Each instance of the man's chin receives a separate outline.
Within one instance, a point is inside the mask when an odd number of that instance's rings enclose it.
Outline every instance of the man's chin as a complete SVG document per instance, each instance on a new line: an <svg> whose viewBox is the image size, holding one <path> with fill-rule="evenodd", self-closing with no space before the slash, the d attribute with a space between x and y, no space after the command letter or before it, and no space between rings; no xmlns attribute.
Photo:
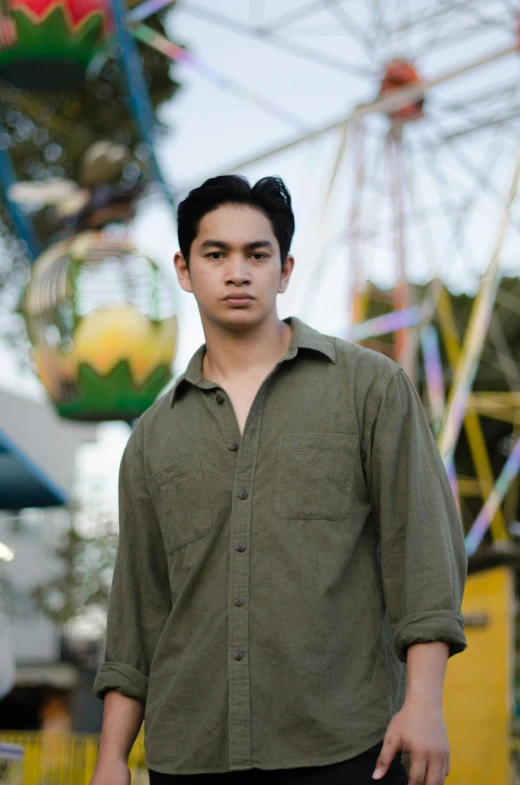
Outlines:
<svg viewBox="0 0 520 785"><path fill-rule="evenodd" d="M257 325L263 321L259 311L256 308L253 312L252 306L237 308L230 307L224 302L224 312L220 311L218 321L232 329L240 330L241 329L247 329Z"/></svg>

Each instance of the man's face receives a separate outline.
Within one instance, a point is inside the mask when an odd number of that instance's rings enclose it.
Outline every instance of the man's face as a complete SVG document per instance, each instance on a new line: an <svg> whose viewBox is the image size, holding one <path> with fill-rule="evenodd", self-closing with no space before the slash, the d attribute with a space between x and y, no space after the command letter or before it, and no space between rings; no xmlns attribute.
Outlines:
<svg viewBox="0 0 520 785"><path fill-rule="evenodd" d="M274 307L276 295L282 285L285 292L294 263L293 257L288 256L282 273L279 245L269 219L259 210L245 205L224 205L204 215L200 223L198 233L190 248L189 273L181 254L176 255L175 262L181 286L187 291L194 293L200 310L211 319L229 326L248 326L263 320ZM229 298L233 295L248 295L248 299L234 300Z"/></svg>

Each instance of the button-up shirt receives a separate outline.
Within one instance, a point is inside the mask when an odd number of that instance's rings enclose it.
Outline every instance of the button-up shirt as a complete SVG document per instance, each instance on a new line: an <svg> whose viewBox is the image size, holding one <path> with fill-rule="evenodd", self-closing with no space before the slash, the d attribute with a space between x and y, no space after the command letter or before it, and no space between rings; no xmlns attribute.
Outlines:
<svg viewBox="0 0 520 785"><path fill-rule="evenodd" d="M108 613L105 662L99 668L94 688L98 697L113 689L145 703L145 745L147 767L162 773L181 774L322 765L348 759L380 742L393 715L401 708L405 694L407 646L422 642L445 641L452 656L466 647L460 604L468 567L462 525L441 458L416 389L401 367L382 354L325 334L292 316L283 319L293 329L289 349L260 384L241 434L230 396L222 386L203 377L202 362L207 344L200 345L176 384L139 418L124 451L119 474L120 535Z"/></svg>

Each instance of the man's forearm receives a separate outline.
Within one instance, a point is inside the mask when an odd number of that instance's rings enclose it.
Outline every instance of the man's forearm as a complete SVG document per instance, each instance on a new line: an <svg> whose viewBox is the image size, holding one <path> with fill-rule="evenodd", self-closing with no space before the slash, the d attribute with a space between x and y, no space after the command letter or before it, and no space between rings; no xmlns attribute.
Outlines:
<svg viewBox="0 0 520 785"><path fill-rule="evenodd" d="M126 761L140 729L144 715L144 704L140 701L128 697L112 689L104 697L103 721L98 759L98 765L108 760Z"/></svg>
<svg viewBox="0 0 520 785"><path fill-rule="evenodd" d="M449 651L449 645L441 641L421 643L408 647L407 652L407 678L406 701L425 701L432 707L436 706L442 711L442 701L444 682Z"/></svg>

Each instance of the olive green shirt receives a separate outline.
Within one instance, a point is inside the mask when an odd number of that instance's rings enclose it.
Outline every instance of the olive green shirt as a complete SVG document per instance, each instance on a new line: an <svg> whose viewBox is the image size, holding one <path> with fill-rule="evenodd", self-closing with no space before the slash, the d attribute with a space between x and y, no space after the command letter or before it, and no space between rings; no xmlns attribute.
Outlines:
<svg viewBox="0 0 520 785"><path fill-rule="evenodd" d="M232 402L224 389L201 375L206 344L201 345L172 389L141 415L126 446L120 469L120 535L109 607L105 661L99 668L94 689L100 698L110 689L145 702L145 745L149 769L175 774L223 772L257 767L267 769L328 764L353 757L381 741L392 716L401 708L405 690L407 647L418 642L446 641L452 656L466 647L460 607L467 568L462 526L447 477L417 391L400 365L376 352L322 333L293 316L283 320L293 328L290 348L264 379L254 399L241 437Z"/></svg>

